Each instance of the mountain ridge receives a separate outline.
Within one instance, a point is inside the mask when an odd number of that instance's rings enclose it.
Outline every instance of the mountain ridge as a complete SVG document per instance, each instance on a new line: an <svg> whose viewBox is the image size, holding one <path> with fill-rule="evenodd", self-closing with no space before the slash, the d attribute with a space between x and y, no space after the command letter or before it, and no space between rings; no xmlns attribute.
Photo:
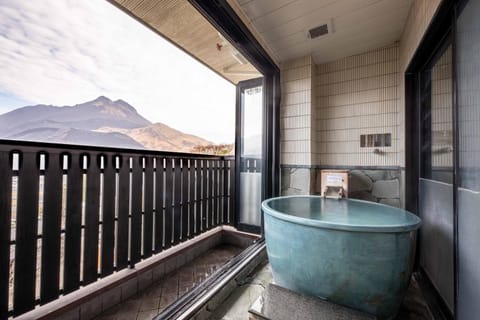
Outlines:
<svg viewBox="0 0 480 320"><path fill-rule="evenodd" d="M41 104L22 107L0 115L0 138L15 140L42 141L47 142L104 146L128 148L140 148L167 151L175 151L190 152L195 146L213 144L209 141L194 135L182 132L162 123L153 123L145 118L131 105L122 99L112 100L105 96L100 96L96 99L71 106L58 106Z"/></svg>

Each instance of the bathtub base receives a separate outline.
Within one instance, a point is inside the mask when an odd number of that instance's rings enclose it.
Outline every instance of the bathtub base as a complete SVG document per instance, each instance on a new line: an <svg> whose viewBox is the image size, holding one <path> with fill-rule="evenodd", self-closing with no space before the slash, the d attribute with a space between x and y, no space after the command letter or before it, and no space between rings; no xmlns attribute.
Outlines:
<svg viewBox="0 0 480 320"><path fill-rule="evenodd" d="M262 320L266 319L287 320L293 319L314 320L346 319L357 320L376 320L375 316L368 314L323 300L300 294L273 284L269 284L261 295L254 303L249 311L250 316L249 319L257 319Z"/></svg>

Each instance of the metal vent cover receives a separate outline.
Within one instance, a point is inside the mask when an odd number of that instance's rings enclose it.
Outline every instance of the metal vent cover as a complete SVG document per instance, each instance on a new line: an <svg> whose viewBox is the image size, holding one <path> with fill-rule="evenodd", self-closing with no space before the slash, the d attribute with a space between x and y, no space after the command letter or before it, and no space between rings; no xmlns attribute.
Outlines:
<svg viewBox="0 0 480 320"><path fill-rule="evenodd" d="M318 26L308 30L308 34L310 39L313 39L329 33L329 29L327 24L323 24L323 25Z"/></svg>

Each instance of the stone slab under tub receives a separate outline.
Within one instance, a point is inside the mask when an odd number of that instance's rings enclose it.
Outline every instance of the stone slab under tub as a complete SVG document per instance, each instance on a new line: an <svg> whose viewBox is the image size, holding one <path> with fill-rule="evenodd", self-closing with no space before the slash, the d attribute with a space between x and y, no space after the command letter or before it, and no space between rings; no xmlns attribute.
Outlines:
<svg viewBox="0 0 480 320"><path fill-rule="evenodd" d="M297 319L308 320L376 320L374 316L355 310L316 298L303 295L278 286L273 284L268 284L261 296L254 302L249 311L249 319L254 320L293 320Z"/></svg>

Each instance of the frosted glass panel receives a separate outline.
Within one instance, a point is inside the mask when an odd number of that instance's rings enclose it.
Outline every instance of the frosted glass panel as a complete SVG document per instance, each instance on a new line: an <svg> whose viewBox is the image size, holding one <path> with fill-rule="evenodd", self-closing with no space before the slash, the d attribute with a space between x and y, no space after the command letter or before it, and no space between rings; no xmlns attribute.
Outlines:
<svg viewBox="0 0 480 320"><path fill-rule="evenodd" d="M454 281L454 262L453 215L453 185L432 180L424 179L420 179L419 184L420 199L419 203L420 209L420 216L422 220L420 250L420 263L426 273L449 308L453 311Z"/></svg>

